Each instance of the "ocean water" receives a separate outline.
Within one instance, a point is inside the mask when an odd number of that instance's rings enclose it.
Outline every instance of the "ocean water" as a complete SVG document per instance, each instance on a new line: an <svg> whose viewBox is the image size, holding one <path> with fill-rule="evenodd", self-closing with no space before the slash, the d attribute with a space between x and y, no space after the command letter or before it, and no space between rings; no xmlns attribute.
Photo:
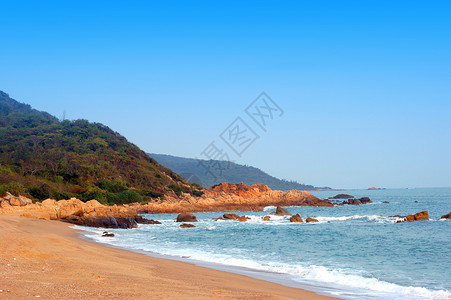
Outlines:
<svg viewBox="0 0 451 300"><path fill-rule="evenodd" d="M375 203L356 206L316 207L286 207L291 213L318 219L320 223L290 223L287 217L271 216L271 221L262 221L261 217L269 214L276 207L268 207L262 212L243 212L237 214L248 216L252 219L244 223L233 221L213 221L212 218L219 217L223 213L195 213L199 221L196 228L181 229L174 219L177 214L147 215L145 217L161 221L163 225L143 225L131 230L117 229L109 230L117 236L110 238L100 237L102 229L76 227L85 230L84 235L99 242L155 256L161 256L246 275L345 299L451 299L451 220L444 220L439 217L451 211L451 188L425 188L421 189L408 189L325 191L317 191L312 194L322 199L341 193L345 193L358 197L368 196ZM387 216L412 214L424 210L429 212L430 221L407 222L396 224L397 218Z"/></svg>

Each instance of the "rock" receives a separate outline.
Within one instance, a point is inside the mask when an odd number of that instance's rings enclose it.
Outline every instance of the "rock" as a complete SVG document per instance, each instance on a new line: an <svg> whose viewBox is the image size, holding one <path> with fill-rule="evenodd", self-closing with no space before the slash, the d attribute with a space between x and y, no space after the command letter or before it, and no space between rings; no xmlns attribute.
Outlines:
<svg viewBox="0 0 451 300"><path fill-rule="evenodd" d="M418 203L418 201L414 201L414 203Z"/></svg>
<svg viewBox="0 0 451 300"><path fill-rule="evenodd" d="M429 220L428 213L427 211L423 211L418 213L417 213L413 215L409 215L403 218L405 219L402 220L398 220L396 223L415 221Z"/></svg>
<svg viewBox="0 0 451 300"><path fill-rule="evenodd" d="M83 209L84 203L80 200L74 198L67 200L61 200L56 203L56 204L59 209L59 218L64 219L71 215L80 216L84 215L83 214Z"/></svg>
<svg viewBox="0 0 451 300"><path fill-rule="evenodd" d="M316 219L312 218L308 217L306 220L306 223L313 223L320 222Z"/></svg>
<svg viewBox="0 0 451 300"><path fill-rule="evenodd" d="M116 236L112 233L109 233L105 231L104 233L103 231L102 237L113 237Z"/></svg>
<svg viewBox="0 0 451 300"><path fill-rule="evenodd" d="M97 201L98 200L92 199L94 200L90 200L85 203L84 202L83 209L84 213L86 213L88 214L94 211L95 211L95 209L104 206Z"/></svg>
<svg viewBox="0 0 451 300"><path fill-rule="evenodd" d="M451 219L451 212L445 215L441 216L442 219Z"/></svg>
<svg viewBox="0 0 451 300"><path fill-rule="evenodd" d="M240 222L245 222L251 218L245 216L241 216L236 219Z"/></svg>
<svg viewBox="0 0 451 300"><path fill-rule="evenodd" d="M270 216L266 216L262 217L262 220L265 221L270 221Z"/></svg>
<svg viewBox="0 0 451 300"><path fill-rule="evenodd" d="M363 198L356 199L352 199L352 198L342 202L341 205L357 205L371 203L373 202L367 197L361 197Z"/></svg>
<svg viewBox="0 0 451 300"><path fill-rule="evenodd" d="M189 213L182 213L177 216L176 222L197 222L197 220L195 216L193 214Z"/></svg>
<svg viewBox="0 0 451 300"><path fill-rule="evenodd" d="M216 218L211 219L214 221L222 220L226 220L225 219L221 217L218 217Z"/></svg>
<svg viewBox="0 0 451 300"><path fill-rule="evenodd" d="M4 199L8 200L10 205L13 206L24 206L32 204L32 200L22 196L16 197L8 193L5 197Z"/></svg>
<svg viewBox="0 0 451 300"><path fill-rule="evenodd" d="M41 204L45 206L53 207L57 205L57 201L52 199L47 199L41 202Z"/></svg>
<svg viewBox="0 0 451 300"><path fill-rule="evenodd" d="M0 200L0 207L4 209L10 208L11 206L8 200L4 199L2 200Z"/></svg>
<svg viewBox="0 0 451 300"><path fill-rule="evenodd" d="M184 223L180 225L180 228L192 228L196 227L196 226L192 224L188 224Z"/></svg>
<svg viewBox="0 0 451 300"><path fill-rule="evenodd" d="M224 219L231 220L235 220L239 218L239 216L235 214L225 214L221 217Z"/></svg>
<svg viewBox="0 0 451 300"><path fill-rule="evenodd" d="M276 210L275 215L282 216L288 215L291 216L292 214L287 210L279 206L277 206Z"/></svg>
<svg viewBox="0 0 451 300"><path fill-rule="evenodd" d="M346 194L338 194L332 197L329 197L329 199L347 199L354 198L354 196Z"/></svg>
<svg viewBox="0 0 451 300"><path fill-rule="evenodd" d="M382 203L384 203L388 204L390 202L386 201L382 201Z"/></svg>
<svg viewBox="0 0 451 300"><path fill-rule="evenodd" d="M294 216L290 217L290 222L303 222L303 221L300 215L299 214L295 214L297 215L292 215Z"/></svg>
<svg viewBox="0 0 451 300"><path fill-rule="evenodd" d="M159 224L163 224L160 222L152 219L148 219L141 217L143 216L137 216L136 215L135 220L138 224L154 224L152 225Z"/></svg>

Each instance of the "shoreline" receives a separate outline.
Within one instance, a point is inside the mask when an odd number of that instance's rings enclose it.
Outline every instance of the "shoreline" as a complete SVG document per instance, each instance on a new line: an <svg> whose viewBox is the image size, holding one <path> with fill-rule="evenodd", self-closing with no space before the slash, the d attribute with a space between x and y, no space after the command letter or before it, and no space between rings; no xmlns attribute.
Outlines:
<svg viewBox="0 0 451 300"><path fill-rule="evenodd" d="M241 299L339 299L317 294L313 292L291 287L238 274L213 269L185 262L152 256L101 244L83 237L79 231L62 222L27 218L12 214L0 215L0 245L2 249L2 255L0 259L0 297L19 299L37 297L45 299L66 298L104 298L121 299L128 297L143 299L214 299L218 298Z"/></svg>

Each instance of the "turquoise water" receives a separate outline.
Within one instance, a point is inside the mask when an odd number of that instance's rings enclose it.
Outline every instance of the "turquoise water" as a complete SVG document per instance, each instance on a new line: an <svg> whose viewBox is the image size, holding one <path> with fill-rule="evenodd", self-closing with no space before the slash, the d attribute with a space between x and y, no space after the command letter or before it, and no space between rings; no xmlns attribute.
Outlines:
<svg viewBox="0 0 451 300"><path fill-rule="evenodd" d="M424 298L451 299L451 220L440 220L440 216L451 212L451 188L424 189L348 190L343 192L358 197L368 196L375 203L357 206L313 207L287 207L292 214L298 213L304 218L315 217L320 223L290 223L287 217L271 217L271 221L262 221L261 217L273 211L275 207L269 207L263 212L241 212L252 219L245 223L233 221L211 221L223 213L195 213L199 221L196 228L182 229L173 220L176 214L150 215L146 217L161 221L163 225L140 225L138 229L126 230L120 229L110 230L117 235L113 238L101 238L99 229L85 228L87 236L101 242L133 250L146 252L152 255L159 254L194 263L244 274L347 299L407 299ZM398 214L402 215L413 214L427 209L431 220L396 224L396 218L386 216ZM339 193L331 191L319 191L312 194L322 199ZM386 204L381 201L391 202Z"/></svg>

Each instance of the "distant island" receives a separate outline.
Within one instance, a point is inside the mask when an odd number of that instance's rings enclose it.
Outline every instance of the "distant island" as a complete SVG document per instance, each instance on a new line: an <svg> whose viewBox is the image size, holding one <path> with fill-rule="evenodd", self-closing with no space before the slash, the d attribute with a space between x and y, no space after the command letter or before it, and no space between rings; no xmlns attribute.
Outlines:
<svg viewBox="0 0 451 300"><path fill-rule="evenodd" d="M263 184L274 190L279 190L286 191L294 189L301 190L333 190L329 187L315 187L315 186L277 178L268 174L257 168L250 166L237 164L232 162L199 160L192 158L187 158L163 154L147 153L160 164L172 170L188 181L199 184L205 188L209 188L224 182L235 183L243 183L247 185L258 184ZM207 173L202 165L207 165L214 166L220 164L227 165L219 172L215 172L214 176Z"/></svg>

